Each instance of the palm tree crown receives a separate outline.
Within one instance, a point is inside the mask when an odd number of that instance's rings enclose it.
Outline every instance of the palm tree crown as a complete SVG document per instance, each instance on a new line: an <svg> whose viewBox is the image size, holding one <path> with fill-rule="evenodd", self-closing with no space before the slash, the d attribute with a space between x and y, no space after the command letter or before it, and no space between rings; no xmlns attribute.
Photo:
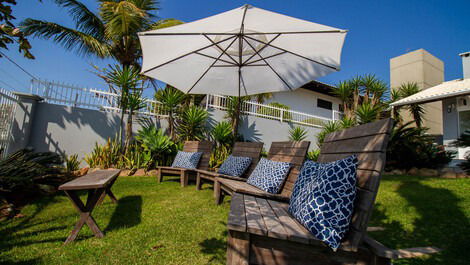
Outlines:
<svg viewBox="0 0 470 265"><path fill-rule="evenodd" d="M141 31L162 28L183 23L175 19L157 20L155 13L158 9L158 0L98 0L99 4L99 9L97 13L90 10L86 5L79 1L75 0L54 0L57 5L66 9L68 13L75 23L75 28L71 28L52 22L27 18L21 23L23 31L27 34L36 37L46 39L51 39L68 50L73 50L82 55L92 55L102 58L112 57L124 66L128 66L132 65L137 66L140 64L141 53L140 42L139 44L137 33Z"/></svg>

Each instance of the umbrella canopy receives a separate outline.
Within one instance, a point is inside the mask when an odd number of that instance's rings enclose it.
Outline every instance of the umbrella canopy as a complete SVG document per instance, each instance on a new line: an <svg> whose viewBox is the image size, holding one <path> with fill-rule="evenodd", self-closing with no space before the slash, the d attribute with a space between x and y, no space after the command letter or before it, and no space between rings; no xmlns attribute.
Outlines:
<svg viewBox="0 0 470 265"><path fill-rule="evenodd" d="M233 96L241 96L272 92L293 90L314 79L339 70L341 53L346 31L339 29L294 18L247 5L194 22L163 29L139 33L143 54L142 73L176 87L186 93L199 94L217 94Z"/></svg>

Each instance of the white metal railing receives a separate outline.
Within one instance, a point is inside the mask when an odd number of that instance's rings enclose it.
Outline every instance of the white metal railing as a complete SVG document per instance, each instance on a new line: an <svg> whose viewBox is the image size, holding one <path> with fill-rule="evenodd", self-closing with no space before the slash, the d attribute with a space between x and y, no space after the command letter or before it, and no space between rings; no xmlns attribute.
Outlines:
<svg viewBox="0 0 470 265"><path fill-rule="evenodd" d="M12 140L12 126L17 104L18 99L16 95L15 95L10 91L0 88L0 157L6 157L9 145Z"/></svg>
<svg viewBox="0 0 470 265"><path fill-rule="evenodd" d="M328 122L328 121L341 119L343 113L336 111L332 111L332 117L328 118L291 110L282 108L267 104L262 104L252 101L243 101L240 108L243 114L278 120L282 122L290 122L308 126L319 127L323 127L324 123ZM231 104L229 97L218 95L208 95L206 101L206 108L213 108L223 110L227 110Z"/></svg>
<svg viewBox="0 0 470 265"><path fill-rule="evenodd" d="M94 109L117 112L121 111L119 106L120 100L120 95L112 92L96 89L80 87L62 83L39 80L31 80L31 92L42 97L45 101L49 103ZM167 115L160 102L146 98L142 98L145 104L144 108L136 112L138 114L156 116L165 116Z"/></svg>

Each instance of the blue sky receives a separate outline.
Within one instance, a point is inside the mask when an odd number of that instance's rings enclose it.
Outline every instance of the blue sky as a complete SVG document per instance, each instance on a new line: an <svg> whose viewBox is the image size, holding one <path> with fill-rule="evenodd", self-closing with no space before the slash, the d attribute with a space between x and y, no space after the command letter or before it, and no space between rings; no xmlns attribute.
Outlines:
<svg viewBox="0 0 470 265"><path fill-rule="evenodd" d="M162 0L160 4L161 9L158 14L160 18L175 18L188 22L235 8L247 3L269 10L318 23L349 30L343 49L341 71L321 78L321 81L334 84L357 75L372 73L389 83L389 59L422 47L445 62L445 79L450 80L462 77L462 68L459 53L470 51L470 19L468 13L470 9L470 0L456 1L413 0L405 1L355 1L279 0L262 1L210 0ZM33 74L39 78L58 81L82 86L104 88L104 84L93 72L92 65L105 66L114 61L97 59L92 57L82 58L72 52L66 51L60 46L46 40L30 39L36 60L23 59L13 46L7 51L2 51ZM52 0L43 0L43 4L35 0L21 0L13 10L18 22L27 17L48 20L70 26L74 25L65 11L57 7ZM29 89L29 77L3 58L0 58L0 87L24 91ZM97 11L97 3L93 0L83 0L93 10ZM147 96L153 93L149 90Z"/></svg>

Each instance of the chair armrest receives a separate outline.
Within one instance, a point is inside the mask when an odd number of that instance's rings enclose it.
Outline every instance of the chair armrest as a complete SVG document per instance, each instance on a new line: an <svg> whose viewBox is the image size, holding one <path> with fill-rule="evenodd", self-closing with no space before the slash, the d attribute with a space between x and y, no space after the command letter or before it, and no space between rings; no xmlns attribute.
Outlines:
<svg viewBox="0 0 470 265"><path fill-rule="evenodd" d="M377 256L390 259L394 259L413 258L440 252L441 249L434 247L418 247L403 249L397 249L399 250L389 248L372 238L365 234L363 241L367 248L371 251Z"/></svg>

